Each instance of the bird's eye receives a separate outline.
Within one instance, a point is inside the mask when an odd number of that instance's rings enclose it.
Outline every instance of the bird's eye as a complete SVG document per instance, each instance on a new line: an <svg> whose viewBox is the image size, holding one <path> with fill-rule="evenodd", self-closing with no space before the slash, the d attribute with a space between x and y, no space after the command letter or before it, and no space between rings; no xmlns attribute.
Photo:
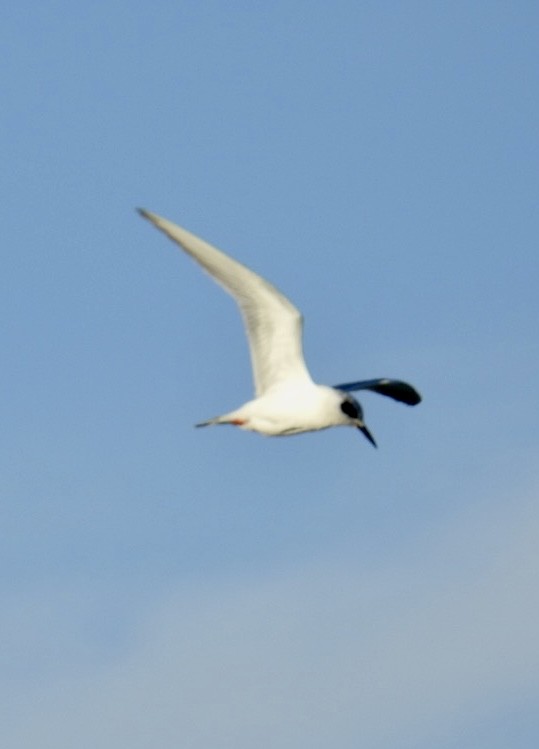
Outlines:
<svg viewBox="0 0 539 749"><path fill-rule="evenodd" d="M353 419L358 418L359 414L359 409L358 404L348 400L346 400L341 403L340 407L343 413Z"/></svg>

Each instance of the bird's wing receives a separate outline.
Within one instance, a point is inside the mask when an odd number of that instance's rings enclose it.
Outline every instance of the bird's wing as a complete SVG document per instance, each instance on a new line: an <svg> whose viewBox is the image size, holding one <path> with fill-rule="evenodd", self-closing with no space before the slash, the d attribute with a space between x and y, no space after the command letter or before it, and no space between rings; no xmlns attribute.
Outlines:
<svg viewBox="0 0 539 749"><path fill-rule="evenodd" d="M140 214L151 222L175 242L197 262L229 293L234 297L240 308L247 331L250 349L256 395L260 396L274 385L286 380L311 380L302 353L302 315L292 303L272 285L260 276L200 238L162 217L142 209L138 209Z"/></svg>
<svg viewBox="0 0 539 749"><path fill-rule="evenodd" d="M389 397L409 405L416 405L421 402L421 397L417 391L410 385L402 381L384 378L375 379L337 385L333 388L347 392L362 390L370 390Z"/></svg>

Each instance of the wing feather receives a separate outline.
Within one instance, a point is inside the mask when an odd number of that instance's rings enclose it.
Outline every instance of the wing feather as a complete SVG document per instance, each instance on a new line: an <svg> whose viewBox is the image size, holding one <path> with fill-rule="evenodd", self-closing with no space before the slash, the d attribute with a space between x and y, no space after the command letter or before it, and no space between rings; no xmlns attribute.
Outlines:
<svg viewBox="0 0 539 749"><path fill-rule="evenodd" d="M245 266L190 232L159 216L143 209L138 209L139 213L147 219L176 243L212 276L236 301L240 308L248 336L255 388L257 398L270 388L284 380L297 379L310 381L310 376L305 365L302 348L302 334L303 318L298 309L279 291L263 278Z"/></svg>
<svg viewBox="0 0 539 749"><path fill-rule="evenodd" d="M337 389L347 392L362 390L370 390L404 403L408 405L416 405L421 402L421 396L411 385L402 381L384 378L355 382L333 386Z"/></svg>

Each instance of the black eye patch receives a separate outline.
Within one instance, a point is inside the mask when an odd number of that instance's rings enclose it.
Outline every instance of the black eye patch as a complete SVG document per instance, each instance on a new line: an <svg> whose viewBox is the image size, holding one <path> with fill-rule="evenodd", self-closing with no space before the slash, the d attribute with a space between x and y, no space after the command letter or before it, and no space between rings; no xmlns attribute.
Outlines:
<svg viewBox="0 0 539 749"><path fill-rule="evenodd" d="M340 407L342 412L351 418L355 419L359 417L360 415L358 404L347 400L346 400L341 403Z"/></svg>

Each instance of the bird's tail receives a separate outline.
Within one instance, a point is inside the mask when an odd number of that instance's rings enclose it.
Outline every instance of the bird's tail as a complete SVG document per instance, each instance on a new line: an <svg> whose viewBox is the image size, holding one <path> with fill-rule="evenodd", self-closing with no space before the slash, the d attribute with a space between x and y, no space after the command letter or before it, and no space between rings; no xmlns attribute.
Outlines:
<svg viewBox="0 0 539 749"><path fill-rule="evenodd" d="M224 424L228 424L241 427L246 424L246 420L241 412L241 408L237 410L227 413L223 415L217 416L202 422L196 424L195 427L201 427Z"/></svg>
<svg viewBox="0 0 539 749"><path fill-rule="evenodd" d="M234 423L229 414L224 414L226 415L217 416L202 422L195 424L195 428L210 426L214 425L227 424Z"/></svg>
<svg viewBox="0 0 539 749"><path fill-rule="evenodd" d="M198 423L195 424L195 427L198 428L223 423L225 422L220 421L220 419L222 417L214 417L214 418Z"/></svg>

